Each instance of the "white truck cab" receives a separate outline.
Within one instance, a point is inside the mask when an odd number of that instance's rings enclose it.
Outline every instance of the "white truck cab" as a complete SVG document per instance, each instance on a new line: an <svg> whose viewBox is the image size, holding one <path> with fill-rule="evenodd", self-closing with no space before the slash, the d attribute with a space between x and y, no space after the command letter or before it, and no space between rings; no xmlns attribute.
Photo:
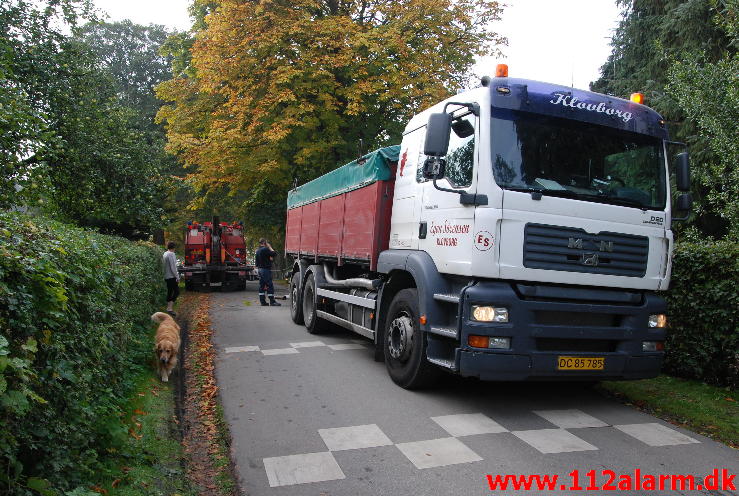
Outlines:
<svg viewBox="0 0 739 496"><path fill-rule="evenodd" d="M371 323L358 330L346 311L337 319L330 302L318 314L375 339L378 359L384 359L393 381L406 388L425 384L435 368L488 380L558 379L563 380L632 379L657 376L664 356L667 305L655 292L668 289L673 241L671 198L670 177L674 176L678 191L690 189L687 152L668 155L676 143L670 142L663 119L641 103L541 82L503 77L483 80L483 86L454 96L414 116L406 126L395 169L388 243L371 272L351 271L340 263L322 267L335 271L328 284L336 284L336 274L375 279L359 300L333 291L329 295L351 310L353 304L372 309ZM689 194L679 196L675 210L690 210ZM297 263L298 283L311 269Z"/></svg>

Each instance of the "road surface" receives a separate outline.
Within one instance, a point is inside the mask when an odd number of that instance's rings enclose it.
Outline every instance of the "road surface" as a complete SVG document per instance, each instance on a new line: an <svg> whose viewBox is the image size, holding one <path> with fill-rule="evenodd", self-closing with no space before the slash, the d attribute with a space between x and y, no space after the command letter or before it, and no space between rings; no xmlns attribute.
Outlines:
<svg viewBox="0 0 739 496"><path fill-rule="evenodd" d="M449 376L430 391L407 391L395 386L386 373L384 364L375 362L369 341L349 332L338 331L323 335L311 335L290 320L287 300L281 307L259 307L255 284L250 283L246 291L212 295L211 313L218 355L216 370L224 411L232 436L232 453L243 495L479 495L502 494L500 490L491 491L487 476L555 474L559 477L551 494L587 494L595 491L572 491L572 472L578 470L579 484L584 489L591 484L587 472L595 469L595 484L600 488L610 479L607 470L615 472L614 487L620 483L620 474L677 474L703 476L725 468L730 475L739 472L738 451L608 399L587 387L571 384L488 383ZM633 477L631 490L609 491L625 494L739 494L735 491L637 491ZM505 494L530 494L538 491L509 491Z"/></svg>

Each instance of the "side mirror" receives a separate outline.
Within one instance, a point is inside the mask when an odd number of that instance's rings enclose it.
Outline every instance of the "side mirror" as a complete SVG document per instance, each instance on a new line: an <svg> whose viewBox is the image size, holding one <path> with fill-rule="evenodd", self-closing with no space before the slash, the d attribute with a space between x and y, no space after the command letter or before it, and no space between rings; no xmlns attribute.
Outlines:
<svg viewBox="0 0 739 496"><path fill-rule="evenodd" d="M423 168L422 172L425 179L439 179L444 177L445 172L446 160L435 157L429 157L424 161Z"/></svg>
<svg viewBox="0 0 739 496"><path fill-rule="evenodd" d="M693 202L691 193L685 193L680 195L677 199L673 208L673 212L684 212L684 215L680 217L673 216L672 221L686 221L689 217Z"/></svg>
<svg viewBox="0 0 739 496"><path fill-rule="evenodd" d="M430 115L428 122L424 147L424 154L431 157L442 157L446 155L448 150L451 129L452 115L447 113L434 113Z"/></svg>
<svg viewBox="0 0 739 496"><path fill-rule="evenodd" d="M687 152L681 152L676 157L676 185L678 190L684 192L690 190L690 177L689 158Z"/></svg>

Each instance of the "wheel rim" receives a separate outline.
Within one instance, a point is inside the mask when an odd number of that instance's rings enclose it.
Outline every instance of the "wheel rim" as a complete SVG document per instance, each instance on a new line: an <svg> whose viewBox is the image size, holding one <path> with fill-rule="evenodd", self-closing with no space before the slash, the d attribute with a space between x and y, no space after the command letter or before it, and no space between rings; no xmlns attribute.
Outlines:
<svg viewBox="0 0 739 496"><path fill-rule="evenodd" d="M313 305L313 294L312 287L307 286L305 291L304 298L304 303L303 307L304 311L304 315L306 322L312 322L314 310Z"/></svg>
<svg viewBox="0 0 739 496"><path fill-rule="evenodd" d="M412 347L412 340L414 331L412 318L406 311L402 311L393 320L390 325L388 340L388 350L392 358L402 362L407 360L410 354Z"/></svg>
<svg viewBox="0 0 739 496"><path fill-rule="evenodd" d="M291 308L294 314L297 314L298 308L297 297L298 293L297 289L297 285L293 284L292 286L291 297Z"/></svg>

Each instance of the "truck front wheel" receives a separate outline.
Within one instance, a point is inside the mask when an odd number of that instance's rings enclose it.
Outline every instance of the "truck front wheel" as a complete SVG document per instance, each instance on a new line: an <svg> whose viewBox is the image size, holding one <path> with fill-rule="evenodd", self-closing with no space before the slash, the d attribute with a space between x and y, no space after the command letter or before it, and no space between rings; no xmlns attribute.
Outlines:
<svg viewBox="0 0 739 496"><path fill-rule="evenodd" d="M300 290L300 273L296 272L291 279L290 288L290 308L292 321L296 324L300 325L304 323L303 310L302 294Z"/></svg>
<svg viewBox="0 0 739 496"><path fill-rule="evenodd" d="M327 321L317 316L317 302L318 300L314 275L311 272L306 279L302 296L302 310L305 327L310 334L315 334L325 330L327 326Z"/></svg>
<svg viewBox="0 0 739 496"><path fill-rule="evenodd" d="M391 378L398 385L406 389L418 389L430 385L438 375L438 370L426 360L426 342L425 337L420 329L418 305L418 293L416 288L400 290L395 296L390 305L385 325L384 342L384 351L386 367Z"/></svg>

